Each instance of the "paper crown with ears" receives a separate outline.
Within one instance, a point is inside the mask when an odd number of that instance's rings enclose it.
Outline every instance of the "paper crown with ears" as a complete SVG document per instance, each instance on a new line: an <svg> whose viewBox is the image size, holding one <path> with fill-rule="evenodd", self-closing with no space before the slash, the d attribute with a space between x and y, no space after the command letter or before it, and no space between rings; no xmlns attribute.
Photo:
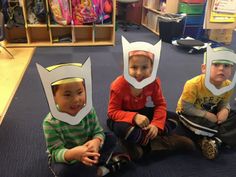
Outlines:
<svg viewBox="0 0 236 177"><path fill-rule="evenodd" d="M227 63L232 63L236 64L236 55L233 51L227 50L222 50L214 51L208 44L207 48L206 61L206 72L205 81L205 85L213 94L217 96L229 91L234 88L236 81L236 72L232 74L234 74L231 84L228 86L217 89L210 81L210 76L211 64L214 63L219 63L223 60L227 60L229 62ZM217 62L218 61L220 62Z"/></svg>
<svg viewBox="0 0 236 177"><path fill-rule="evenodd" d="M124 66L124 76L127 81L133 86L138 89L140 89L151 83L156 79L156 75L158 68L160 58L161 46L161 41L160 41L154 45L151 44L146 42L135 42L129 43L122 35L123 58ZM151 53L153 56L154 54L153 61L153 67L152 71L151 76L139 82L134 78L130 76L129 71L129 55L131 51L131 53L134 51L145 51Z"/></svg>
<svg viewBox="0 0 236 177"><path fill-rule="evenodd" d="M91 68L91 62L89 57L84 64L80 66L72 63L65 64L59 65L50 71L47 69L36 63L37 68L40 76L50 109L52 115L59 120L74 125L78 124L90 111L92 108L92 89ZM54 98L51 86L52 84L64 79L68 79L69 78L81 78L85 81L86 99L86 105L74 116L69 115L69 114L58 111Z"/></svg>

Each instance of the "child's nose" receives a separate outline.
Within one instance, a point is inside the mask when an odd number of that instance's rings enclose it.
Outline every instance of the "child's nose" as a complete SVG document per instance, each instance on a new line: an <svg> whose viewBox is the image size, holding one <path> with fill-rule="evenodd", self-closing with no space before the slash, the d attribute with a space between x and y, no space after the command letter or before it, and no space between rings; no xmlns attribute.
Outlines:
<svg viewBox="0 0 236 177"><path fill-rule="evenodd" d="M141 69L137 69L137 70L136 74L139 75L143 74L142 73Z"/></svg>
<svg viewBox="0 0 236 177"><path fill-rule="evenodd" d="M219 64L219 69L224 69L225 67L222 63L220 66Z"/></svg>

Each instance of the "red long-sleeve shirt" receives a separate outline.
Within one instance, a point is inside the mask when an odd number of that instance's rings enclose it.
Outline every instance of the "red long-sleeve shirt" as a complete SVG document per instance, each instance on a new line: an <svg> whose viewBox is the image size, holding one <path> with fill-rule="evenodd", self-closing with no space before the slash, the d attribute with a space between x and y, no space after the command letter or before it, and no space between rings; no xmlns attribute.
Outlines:
<svg viewBox="0 0 236 177"><path fill-rule="evenodd" d="M165 122L166 118L166 102L162 92L160 79L158 78L152 83L144 87L143 90L139 96L133 96L131 92L131 86L124 78L124 76L119 76L117 79L112 82L110 90L110 98L108 108L108 117L115 121L126 122L132 124L133 124L133 119L137 112L132 112L132 110L136 110L143 109L145 106L147 102L147 98L150 97L154 105L154 115L152 120L151 123L161 129L165 128L164 127Z"/></svg>

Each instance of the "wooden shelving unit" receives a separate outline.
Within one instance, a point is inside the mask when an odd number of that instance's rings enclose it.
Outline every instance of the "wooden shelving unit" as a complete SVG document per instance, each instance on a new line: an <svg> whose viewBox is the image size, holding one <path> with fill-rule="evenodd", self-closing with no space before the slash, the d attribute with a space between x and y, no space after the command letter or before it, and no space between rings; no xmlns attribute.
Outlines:
<svg viewBox="0 0 236 177"><path fill-rule="evenodd" d="M115 45L115 24L116 4L116 0L113 0L112 22L108 24L103 24L81 25L67 25L65 26L57 24L50 24L50 17L48 17L48 24L29 24L27 21L27 15L26 0L19 0L22 5L24 17L25 25L24 27L20 27L6 28L6 46L9 47L42 46L92 46L111 45ZM71 41L59 42L58 38L62 37L64 36L71 38ZM47 11L49 12L48 0L46 0L47 4Z"/></svg>
<svg viewBox="0 0 236 177"><path fill-rule="evenodd" d="M165 3L166 4L164 9L162 11L161 8L163 8L161 4L162 4L163 0L143 0L142 15L142 25L149 29L150 30L154 33L158 35L159 35L159 28L158 17L161 16L166 13L177 13L179 0L166 0Z"/></svg>

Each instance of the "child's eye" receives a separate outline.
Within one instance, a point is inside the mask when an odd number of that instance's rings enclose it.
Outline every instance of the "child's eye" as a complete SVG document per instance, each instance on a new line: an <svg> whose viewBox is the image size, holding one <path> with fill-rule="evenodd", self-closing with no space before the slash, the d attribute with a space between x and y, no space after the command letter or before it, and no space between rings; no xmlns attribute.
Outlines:
<svg viewBox="0 0 236 177"><path fill-rule="evenodd" d="M212 64L216 67L217 67L221 64L215 63Z"/></svg>
<svg viewBox="0 0 236 177"><path fill-rule="evenodd" d="M225 69L226 68L228 68L232 65L227 64L224 64Z"/></svg>
<svg viewBox="0 0 236 177"><path fill-rule="evenodd" d="M143 66L142 69L145 70L147 69L147 66Z"/></svg>
<svg viewBox="0 0 236 177"><path fill-rule="evenodd" d="M131 66L131 70L132 69L136 70L138 68L135 66Z"/></svg>
<svg viewBox="0 0 236 177"><path fill-rule="evenodd" d="M82 91L78 91L77 94L80 95L84 92Z"/></svg>
<svg viewBox="0 0 236 177"><path fill-rule="evenodd" d="M65 94L62 96L69 97L72 95L70 94Z"/></svg>

